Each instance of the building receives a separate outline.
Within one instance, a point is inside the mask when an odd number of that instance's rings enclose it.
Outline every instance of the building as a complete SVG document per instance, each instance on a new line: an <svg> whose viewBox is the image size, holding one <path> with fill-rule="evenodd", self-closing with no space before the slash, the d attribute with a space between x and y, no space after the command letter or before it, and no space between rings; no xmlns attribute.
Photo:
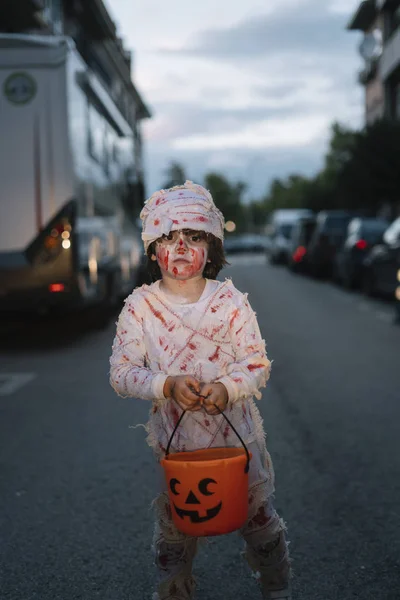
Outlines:
<svg viewBox="0 0 400 600"><path fill-rule="evenodd" d="M141 127L142 120L151 117L150 111L146 106L132 80L132 53L124 48L115 26L102 0L2 0L2 7L0 13L0 33L20 33L58 35L64 35L72 38L79 53L90 69L97 77L130 127L134 141L134 152L133 171L129 176L131 191L131 204L138 209L143 204L145 197L145 189Z"/></svg>
<svg viewBox="0 0 400 600"><path fill-rule="evenodd" d="M359 81L365 88L365 120L368 125L381 118L400 119L400 0L363 0L348 24L348 29L364 32L364 36L359 49L365 64L359 75Z"/></svg>

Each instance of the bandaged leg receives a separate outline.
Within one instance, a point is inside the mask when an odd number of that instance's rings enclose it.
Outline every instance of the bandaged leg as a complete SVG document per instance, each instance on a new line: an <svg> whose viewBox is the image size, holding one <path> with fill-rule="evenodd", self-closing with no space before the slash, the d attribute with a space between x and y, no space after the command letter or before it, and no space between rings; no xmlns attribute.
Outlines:
<svg viewBox="0 0 400 600"><path fill-rule="evenodd" d="M245 556L251 568L258 578L264 597L268 599L273 598L285 600L290 600L289 586L290 578L290 564L287 544L285 534L286 526L274 509L271 499L263 500L260 493L258 498L256 485L249 493L249 517L247 522L240 532L246 543Z"/></svg>
<svg viewBox="0 0 400 600"><path fill-rule="evenodd" d="M195 584L192 574L192 566L197 546L197 539L188 537L177 530L173 522L167 493L161 493L155 501L156 521L153 544L155 556L155 563L158 569L159 581L157 591L153 596L153 600L192 600L194 592Z"/></svg>

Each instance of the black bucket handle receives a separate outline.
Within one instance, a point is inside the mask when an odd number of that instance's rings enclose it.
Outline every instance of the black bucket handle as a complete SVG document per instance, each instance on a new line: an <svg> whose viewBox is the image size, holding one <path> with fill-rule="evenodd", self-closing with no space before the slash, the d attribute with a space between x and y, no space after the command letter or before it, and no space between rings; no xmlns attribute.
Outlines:
<svg viewBox="0 0 400 600"><path fill-rule="evenodd" d="M241 437L231 422L222 410L215 404L213 405L225 419L236 435L242 444L246 454L247 458L247 462L245 468L245 473L247 474L249 470L250 458L250 454L246 445ZM170 438L166 449L165 456L168 457L171 444L173 438L183 418L187 411L188 410L183 410L183 411L178 420L172 433Z"/></svg>

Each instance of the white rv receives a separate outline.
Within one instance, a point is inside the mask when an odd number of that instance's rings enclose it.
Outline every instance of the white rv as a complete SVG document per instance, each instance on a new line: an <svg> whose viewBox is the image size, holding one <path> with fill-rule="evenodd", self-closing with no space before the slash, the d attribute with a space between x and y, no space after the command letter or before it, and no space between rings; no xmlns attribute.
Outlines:
<svg viewBox="0 0 400 600"><path fill-rule="evenodd" d="M105 87L83 60L69 37L0 34L0 310L44 310L60 307L72 308L90 304L107 306L128 293L135 286L141 252L139 235L132 215L128 216L125 205L134 167L134 154L132 130Z"/></svg>

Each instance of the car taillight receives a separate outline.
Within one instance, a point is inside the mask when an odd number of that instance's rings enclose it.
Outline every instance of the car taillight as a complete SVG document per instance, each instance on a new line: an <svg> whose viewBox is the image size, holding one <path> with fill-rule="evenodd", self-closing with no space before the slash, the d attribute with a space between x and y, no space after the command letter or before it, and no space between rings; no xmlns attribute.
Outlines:
<svg viewBox="0 0 400 600"><path fill-rule="evenodd" d="M363 239L361 239L356 242L355 247L360 250L364 250L368 247L368 243Z"/></svg>
<svg viewBox="0 0 400 600"><path fill-rule="evenodd" d="M56 258L61 253L62 249L68 249L71 245L70 237L72 228L68 221L63 222L61 221L51 227L43 239L42 247L37 256L37 260L42 263L48 262Z"/></svg>
<svg viewBox="0 0 400 600"><path fill-rule="evenodd" d="M65 292L65 285L62 283L54 283L49 285L49 291L53 293Z"/></svg>
<svg viewBox="0 0 400 600"><path fill-rule="evenodd" d="M293 260L296 262L301 262L303 259L307 251L305 247L303 246L299 246L293 254Z"/></svg>

